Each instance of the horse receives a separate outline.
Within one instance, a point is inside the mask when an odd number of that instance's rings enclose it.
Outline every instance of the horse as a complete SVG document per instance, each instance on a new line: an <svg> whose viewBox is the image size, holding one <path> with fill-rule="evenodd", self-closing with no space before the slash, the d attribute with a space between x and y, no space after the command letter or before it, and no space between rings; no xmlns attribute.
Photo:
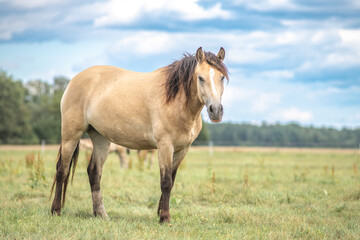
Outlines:
<svg viewBox="0 0 360 240"><path fill-rule="evenodd" d="M148 149L150 150L138 150L137 152L137 156L139 163L139 168L142 169L145 161L148 160L148 169L151 169L152 166L154 161L156 150L152 149Z"/></svg>
<svg viewBox="0 0 360 240"><path fill-rule="evenodd" d="M129 152L130 150L122 146L112 143L111 142L109 149L109 153L113 153L112 152L116 153L119 157L120 163L120 167L122 168L126 167L128 162L126 154L127 154L131 153ZM92 151L93 149L93 145L90 139L80 139L80 148L81 148Z"/></svg>
<svg viewBox="0 0 360 240"><path fill-rule="evenodd" d="M161 194L157 211L161 223L170 221L169 200L174 183L178 167L202 128L201 112L205 104L210 121L217 123L221 121L223 116L223 107L221 103L224 87L224 79L229 80L227 67L223 62L225 55L225 50L221 47L217 55L204 51L201 46L194 54L185 53L181 59L175 61L169 65L147 73L135 72L112 66L93 66L79 73L71 80L63 94L60 105L61 113L61 141L57 158L56 171L51 191L50 199L55 185L55 195L51 207L51 214L60 215L65 202L66 191L71 170L73 179L79 152L79 142L82 135L87 132L94 146L90 161L87 170L90 185L93 204L93 215L103 218L108 218L102 199L100 183L104 163L108 155L110 143L112 142L131 149L157 149L160 175Z"/></svg>

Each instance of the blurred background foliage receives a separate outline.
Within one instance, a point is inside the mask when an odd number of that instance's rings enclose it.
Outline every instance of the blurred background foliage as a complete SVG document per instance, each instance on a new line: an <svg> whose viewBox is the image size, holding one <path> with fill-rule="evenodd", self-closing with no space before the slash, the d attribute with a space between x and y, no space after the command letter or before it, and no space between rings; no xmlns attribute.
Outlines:
<svg viewBox="0 0 360 240"><path fill-rule="evenodd" d="M51 83L38 79L32 80L24 83L20 80L15 79L4 71L0 71L0 144L38 144L43 140L48 144L56 144L60 142L61 136L61 126L60 101L63 93L70 79L61 76L55 77ZM193 145L208 145L210 141L215 145L232 146L267 146L290 147L314 147L349 148L358 148L360 141L360 128L354 129L345 128L339 129L324 127L303 126L297 123L277 124L268 124L264 121L261 125L257 125L246 123L232 123L212 124L203 122L203 128Z"/></svg>

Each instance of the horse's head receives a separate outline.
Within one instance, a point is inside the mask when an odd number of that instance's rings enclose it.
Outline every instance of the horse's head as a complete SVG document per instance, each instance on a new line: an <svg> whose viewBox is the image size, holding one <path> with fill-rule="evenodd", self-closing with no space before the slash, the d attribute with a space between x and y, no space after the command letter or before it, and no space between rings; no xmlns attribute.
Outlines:
<svg viewBox="0 0 360 240"><path fill-rule="evenodd" d="M222 62L225 56L225 50L221 47L216 57L213 53L208 52L204 52L201 47L197 50L196 55L197 65L195 70L195 74L197 87L198 97L201 102L206 105L209 118L213 122L219 122L222 120L223 112L223 107L221 103L222 96L224 87L224 79L227 78L228 80L228 75L227 70L225 66Z"/></svg>

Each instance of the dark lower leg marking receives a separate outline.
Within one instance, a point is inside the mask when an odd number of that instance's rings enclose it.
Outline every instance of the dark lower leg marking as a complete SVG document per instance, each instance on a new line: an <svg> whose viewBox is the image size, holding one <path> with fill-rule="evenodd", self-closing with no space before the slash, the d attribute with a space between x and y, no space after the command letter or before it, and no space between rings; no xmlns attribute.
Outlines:
<svg viewBox="0 0 360 240"><path fill-rule="evenodd" d="M59 158L59 159L56 166L57 172L56 170L55 180L56 184L55 191L55 195L53 203L52 202L51 212L54 216L54 214L60 215L61 209L61 197L62 193L63 177L64 173L62 170L61 158Z"/></svg>
<svg viewBox="0 0 360 240"><path fill-rule="evenodd" d="M62 150L62 146L60 146L57 158L58 158L58 160L56 166L56 172L53 185L51 190L51 194L52 192L56 181L56 187L54 200L51 209L51 213L54 214L60 215L61 209L61 207L63 207L65 203L66 193L71 168L73 165L73 176L75 169L79 152L79 143L77 143L76 147L72 155L70 162L68 166L68 169L65 168L63 164L61 152ZM61 199L62 195L63 197L61 202Z"/></svg>
<svg viewBox="0 0 360 240"><path fill-rule="evenodd" d="M107 218L108 216L106 213L104 205L103 205L101 192L100 185L101 175L99 172L99 166L93 162L93 157L92 157L89 165L87 171L88 173L91 190L93 203L93 212L94 216L98 216L103 218Z"/></svg>
<svg viewBox="0 0 360 240"><path fill-rule="evenodd" d="M159 202L159 206L158 211L160 214L160 222L166 222L170 221L169 204L170 195L173 184L172 181L172 175L167 172L162 178L161 181L161 188L162 194Z"/></svg>
<svg viewBox="0 0 360 240"><path fill-rule="evenodd" d="M89 165L87 169L91 189L92 193L94 191L99 191L100 189L100 180L101 176L98 173L98 168L96 164L92 164L92 161L93 157L92 157Z"/></svg>

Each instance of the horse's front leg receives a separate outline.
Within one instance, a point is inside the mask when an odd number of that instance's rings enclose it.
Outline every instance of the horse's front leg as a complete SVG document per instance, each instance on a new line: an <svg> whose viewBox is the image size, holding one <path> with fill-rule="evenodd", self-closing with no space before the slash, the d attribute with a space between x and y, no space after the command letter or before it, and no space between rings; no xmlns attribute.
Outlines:
<svg viewBox="0 0 360 240"><path fill-rule="evenodd" d="M165 144L158 146L158 154L160 171L161 185L161 193L162 191L161 197L159 202L159 206L158 213L160 217L160 222L169 222L170 220L169 205L170 194L172 187L172 173L173 151L173 147L169 144Z"/></svg>
<svg viewBox="0 0 360 240"><path fill-rule="evenodd" d="M184 158L187 153L189 149L189 147L186 148L180 151L173 153L173 155L171 165L172 165L171 170L171 176L170 174L171 180L171 186L169 192L169 196L167 199L167 206L169 206L169 201L170 193L174 184L177 171L178 168L180 164ZM162 206L164 205L165 197L165 196L166 195L162 194L159 202L158 211L158 215L160 215L160 222L167 221L171 220L170 219L170 215L168 219L168 220L163 219L163 221L161 217L163 212Z"/></svg>

